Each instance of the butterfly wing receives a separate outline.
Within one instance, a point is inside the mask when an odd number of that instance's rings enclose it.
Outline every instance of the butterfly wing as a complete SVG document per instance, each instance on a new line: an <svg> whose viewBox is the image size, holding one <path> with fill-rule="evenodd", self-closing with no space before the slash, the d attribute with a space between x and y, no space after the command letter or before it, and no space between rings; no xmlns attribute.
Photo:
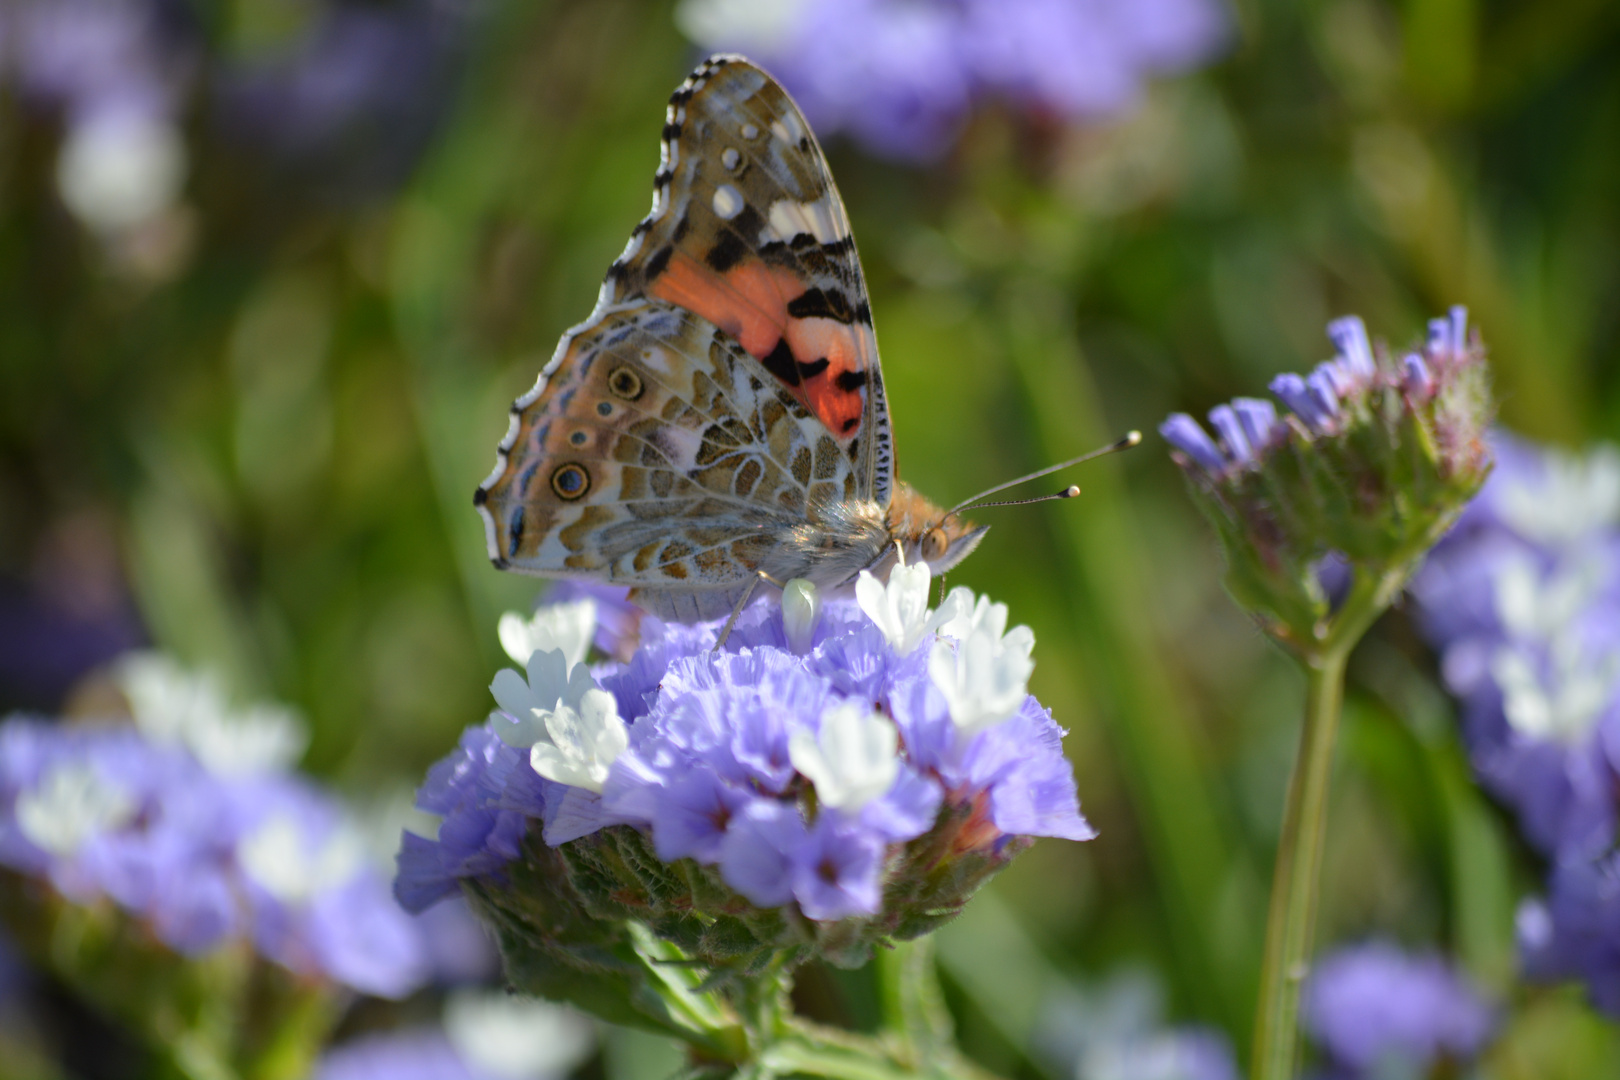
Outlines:
<svg viewBox="0 0 1620 1080"><path fill-rule="evenodd" d="M856 462L856 497L887 505L892 492L894 468L890 423L865 284L845 211L819 145L795 103L769 75L740 57L716 56L702 63L672 96L667 111L652 211L638 226L602 285L602 305L646 295L696 312L734 338L813 415Z"/></svg>
<svg viewBox="0 0 1620 1080"><path fill-rule="evenodd" d="M655 596L655 611L689 619L723 614L783 536L806 520L808 506L853 498L857 473L847 450L810 411L728 335L700 315L663 301L643 298L606 306L567 335L533 391L518 400L494 470L477 493L491 555L497 566L550 577L577 577L635 586Z"/></svg>

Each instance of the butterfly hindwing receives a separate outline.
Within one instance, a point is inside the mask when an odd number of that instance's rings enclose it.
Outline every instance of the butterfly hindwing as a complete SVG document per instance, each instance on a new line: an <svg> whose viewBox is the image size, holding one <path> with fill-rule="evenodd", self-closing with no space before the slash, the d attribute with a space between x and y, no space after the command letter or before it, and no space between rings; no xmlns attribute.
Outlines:
<svg viewBox="0 0 1620 1080"><path fill-rule="evenodd" d="M866 289L844 208L814 134L786 92L764 72L741 58L721 56L705 61L676 92L669 103L652 213L640 223L603 284L602 304L645 296L660 299L699 314L729 334L794 396L854 459L857 497L887 504L893 484L892 438Z"/></svg>
<svg viewBox="0 0 1620 1080"><path fill-rule="evenodd" d="M809 505L853 498L856 472L847 452L816 418L732 339L700 315L659 300L641 299L603 307L566 337L534 390L514 404L512 425L477 500L485 521L491 556L503 567L550 577L582 577L672 594L697 593L707 597L692 617L726 610L737 586L748 583L779 537L804 521Z"/></svg>

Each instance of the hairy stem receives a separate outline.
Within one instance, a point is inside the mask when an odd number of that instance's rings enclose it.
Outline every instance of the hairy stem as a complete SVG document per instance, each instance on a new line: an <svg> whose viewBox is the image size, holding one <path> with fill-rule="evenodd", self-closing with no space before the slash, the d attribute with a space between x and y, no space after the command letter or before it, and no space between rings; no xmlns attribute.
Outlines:
<svg viewBox="0 0 1620 1080"><path fill-rule="evenodd" d="M1250 1075L1253 1080L1293 1080L1299 1059L1298 1022L1303 984L1308 974L1326 826L1328 793L1344 691L1344 675L1348 658L1356 643L1397 594L1407 575L1407 559L1380 575L1358 570L1352 590L1319 646L1300 657L1307 677L1307 701L1300 746L1290 780L1273 877Z"/></svg>

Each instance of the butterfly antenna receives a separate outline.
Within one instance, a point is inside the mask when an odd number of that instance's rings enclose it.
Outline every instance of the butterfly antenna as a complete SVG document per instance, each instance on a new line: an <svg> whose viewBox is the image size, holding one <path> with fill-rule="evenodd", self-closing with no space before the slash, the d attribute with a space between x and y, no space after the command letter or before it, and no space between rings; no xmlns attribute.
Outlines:
<svg viewBox="0 0 1620 1080"><path fill-rule="evenodd" d="M1142 437L1139 431L1132 430L1120 439L1104 447L996 485L965 500L947 512L946 517L971 509L993 506L1022 505L1055 499L1072 498L1080 493L1078 487L1072 486L1057 493L1032 499L1003 502L981 503L980 500L1005 490L1087 461L1131 448L1139 444Z"/></svg>

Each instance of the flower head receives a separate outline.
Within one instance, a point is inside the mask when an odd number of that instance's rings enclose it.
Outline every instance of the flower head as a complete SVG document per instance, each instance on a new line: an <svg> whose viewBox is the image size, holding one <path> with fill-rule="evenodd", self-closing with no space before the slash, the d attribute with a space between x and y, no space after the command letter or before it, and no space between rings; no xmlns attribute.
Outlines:
<svg viewBox="0 0 1620 1080"><path fill-rule="evenodd" d="M1160 427L1200 506L1217 529L1228 561L1228 588L1276 639L1299 651L1326 635L1326 622L1335 602L1318 573L1328 559L1384 590L1390 582L1396 590L1424 552L1438 540L1482 483L1491 463L1484 436L1490 410L1480 344L1466 333L1466 315L1460 308L1436 325L1423 349L1398 361L1370 339L1359 317L1339 318L1327 328L1337 354L1306 377L1284 373L1270 387L1289 412L1283 416L1267 401L1242 397L1209 412L1214 437L1187 414L1172 414Z"/></svg>
<svg viewBox="0 0 1620 1080"><path fill-rule="evenodd" d="M959 588L936 613L926 608L927 567L897 565L888 584L863 576L854 598L820 597L820 617L807 626L774 604L758 604L741 614L723 648L715 649L721 621L685 627L643 617L637 655L584 672L592 681L571 706L558 652L551 672L497 682L504 713L521 707L543 718L547 729L527 753L511 744L512 723L500 714L464 735L461 748L431 772L418 805L443 817L436 839L406 835L395 891L415 911L465 885L475 904L501 912L502 925L531 927L503 948L534 948L562 963L557 925L608 948L631 919L716 969L746 967L785 950L795 961L813 949L838 962L860 962L878 940L924 933L963 902L971 889L1036 835L1089 839L1056 726L1025 689L1034 637L1024 626L1008 631L1006 609ZM949 694L930 675L940 646L949 654ZM707 936L691 937L694 911L719 921ZM938 638L941 625L966 636L962 643Z"/></svg>
<svg viewBox="0 0 1620 1080"><path fill-rule="evenodd" d="M234 942L248 942L261 957L306 976L384 996L400 996L417 987L426 974L418 930L392 900L365 854L355 826L340 804L303 781L277 770L238 771L217 769L173 732L218 731L231 726L224 717L199 718L199 701L223 709L212 682L187 678L171 665L162 671L163 695L138 696L145 711L142 724L71 727L15 718L0 723L0 864L44 881L71 904L110 904L179 954L200 955ZM179 711L166 717L154 713L166 700Z"/></svg>

